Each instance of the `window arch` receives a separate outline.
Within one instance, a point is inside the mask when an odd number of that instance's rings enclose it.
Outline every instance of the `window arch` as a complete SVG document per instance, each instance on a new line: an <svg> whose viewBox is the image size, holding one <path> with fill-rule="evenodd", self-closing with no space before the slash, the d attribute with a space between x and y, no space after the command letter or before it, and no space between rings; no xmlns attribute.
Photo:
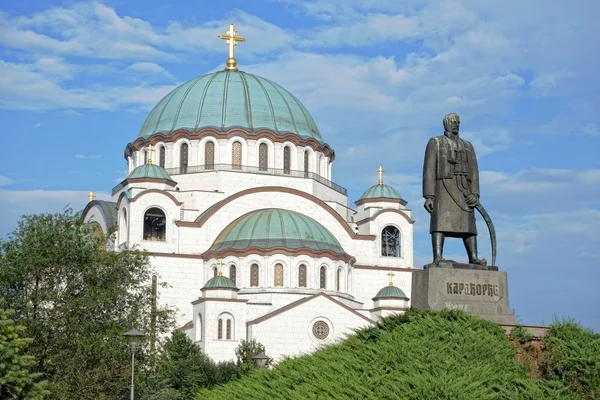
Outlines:
<svg viewBox="0 0 600 400"><path fill-rule="evenodd" d="M144 151L144 164L147 164L148 162L148 151L147 147Z"/></svg>
<svg viewBox="0 0 600 400"><path fill-rule="evenodd" d="M279 287L283 286L284 276L284 269L282 264L279 263L275 265L274 274L274 286L279 286Z"/></svg>
<svg viewBox="0 0 600 400"><path fill-rule="evenodd" d="M180 173L184 174L187 173L188 167L188 159L189 147L187 143L183 143L180 148Z"/></svg>
<svg viewBox="0 0 600 400"><path fill-rule="evenodd" d="M299 266L298 273L298 286L301 287L307 287L307 269L306 265L302 264Z"/></svg>
<svg viewBox="0 0 600 400"><path fill-rule="evenodd" d="M326 289L326 267L324 266L323 265L320 269L319 279L320 283L319 288L322 289Z"/></svg>
<svg viewBox="0 0 600 400"><path fill-rule="evenodd" d="M166 150L165 146L161 146L159 150L159 166L165 168L166 160Z"/></svg>
<svg viewBox="0 0 600 400"><path fill-rule="evenodd" d="M217 268L215 265L213 268L213 277L217 277L218 271L217 273Z"/></svg>
<svg viewBox="0 0 600 400"><path fill-rule="evenodd" d="M401 257L401 235L399 229L394 226L386 226L383 230L381 236L381 255L385 257Z"/></svg>
<svg viewBox="0 0 600 400"><path fill-rule="evenodd" d="M268 169L268 145L264 142L259 145L259 170L262 171L267 171Z"/></svg>
<svg viewBox="0 0 600 400"><path fill-rule="evenodd" d="M235 323L233 315L228 312L222 312L218 317L217 335L217 339L226 340L234 340L234 331Z"/></svg>
<svg viewBox="0 0 600 400"><path fill-rule="evenodd" d="M284 156L283 169L284 174L290 174L291 166L291 150L289 146L285 146L284 149Z"/></svg>
<svg viewBox="0 0 600 400"><path fill-rule="evenodd" d="M207 141L204 146L205 153L204 156L204 166L206 170L210 170L214 169L215 157L215 146L214 142L210 141Z"/></svg>
<svg viewBox="0 0 600 400"><path fill-rule="evenodd" d="M226 338L227 340L231 340L232 338L232 321L231 319L227 319L226 324Z"/></svg>
<svg viewBox="0 0 600 400"><path fill-rule="evenodd" d="M303 154L304 154L304 158L303 162L304 168L304 176L307 177L309 176L309 153L307 149Z"/></svg>
<svg viewBox="0 0 600 400"><path fill-rule="evenodd" d="M336 290L339 291L340 291L341 285L342 269L340 268L338 268L336 278Z"/></svg>
<svg viewBox="0 0 600 400"><path fill-rule="evenodd" d="M143 240L166 241L166 217L164 212L158 208L154 207L149 209L148 209L144 215L143 228Z"/></svg>
<svg viewBox="0 0 600 400"><path fill-rule="evenodd" d="M217 335L217 339L222 339L223 337L223 319L221 318L218 319Z"/></svg>
<svg viewBox="0 0 600 400"><path fill-rule="evenodd" d="M253 264L251 265L250 276L250 286L253 287L258 287L259 285L259 268L258 264Z"/></svg>
<svg viewBox="0 0 600 400"><path fill-rule="evenodd" d="M202 314L200 313L198 313L197 318L197 322L195 326L196 330L195 328L196 334L195 333L196 338L196 341L202 341Z"/></svg>
<svg viewBox="0 0 600 400"><path fill-rule="evenodd" d="M235 286L237 284L236 279L236 266L232 264L229 269L229 276L230 280L234 283Z"/></svg>
<svg viewBox="0 0 600 400"><path fill-rule="evenodd" d="M121 213L121 220L119 225L120 235L119 233L120 243L125 243L128 239L128 224L127 213L126 209L123 209Z"/></svg>
<svg viewBox="0 0 600 400"><path fill-rule="evenodd" d="M237 141L236 141L232 143L232 169L237 169L237 170L241 169L242 163L242 146L241 142Z"/></svg>

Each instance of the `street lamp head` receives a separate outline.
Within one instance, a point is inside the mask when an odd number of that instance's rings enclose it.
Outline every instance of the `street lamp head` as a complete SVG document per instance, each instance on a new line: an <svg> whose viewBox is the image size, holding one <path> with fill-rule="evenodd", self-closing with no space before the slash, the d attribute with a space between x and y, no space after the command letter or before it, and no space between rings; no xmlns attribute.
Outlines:
<svg viewBox="0 0 600 400"><path fill-rule="evenodd" d="M133 350L135 350L144 336L144 333L135 328L123 334L128 339L130 348Z"/></svg>
<svg viewBox="0 0 600 400"><path fill-rule="evenodd" d="M267 364L271 359L270 357L263 353L256 355L252 358L256 364L258 368L262 369L265 368Z"/></svg>

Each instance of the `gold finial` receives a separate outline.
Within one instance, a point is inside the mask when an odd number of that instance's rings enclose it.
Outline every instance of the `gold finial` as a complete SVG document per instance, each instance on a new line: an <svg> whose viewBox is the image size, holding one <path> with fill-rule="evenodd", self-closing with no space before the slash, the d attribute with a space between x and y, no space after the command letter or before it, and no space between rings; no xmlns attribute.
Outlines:
<svg viewBox="0 0 600 400"><path fill-rule="evenodd" d="M146 148L147 156L147 164L152 164L152 153L154 149L152 145L151 144Z"/></svg>
<svg viewBox="0 0 600 400"><path fill-rule="evenodd" d="M389 286L393 286L393 282L392 280L393 276L395 276L391 270L390 270L388 274L386 275L388 275L390 279L389 284Z"/></svg>
<svg viewBox="0 0 600 400"><path fill-rule="evenodd" d="M221 259L220 258L217 262L218 270L218 276L222 276L222 269L223 263Z"/></svg>
<svg viewBox="0 0 600 400"><path fill-rule="evenodd" d="M246 39L242 37L237 35L237 33L234 29L234 24L230 22L230 27L226 34L221 34L218 36L220 39L224 39L229 46L229 57L226 63L226 70L237 70L237 62L234 57L234 48L238 42L242 42L246 40Z"/></svg>
<svg viewBox="0 0 600 400"><path fill-rule="evenodd" d="M88 198L90 202L94 200L96 196L93 192L94 191L90 191L88 195Z"/></svg>
<svg viewBox="0 0 600 400"><path fill-rule="evenodd" d="M377 171L376 171L379 175L379 185L383 185L383 173L385 172L381 166L380 165Z"/></svg>

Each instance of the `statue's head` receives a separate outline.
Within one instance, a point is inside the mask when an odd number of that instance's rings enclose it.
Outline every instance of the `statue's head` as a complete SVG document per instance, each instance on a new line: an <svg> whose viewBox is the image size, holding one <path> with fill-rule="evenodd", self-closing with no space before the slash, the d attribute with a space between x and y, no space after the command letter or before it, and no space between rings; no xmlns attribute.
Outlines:
<svg viewBox="0 0 600 400"><path fill-rule="evenodd" d="M460 119L457 113L450 113L445 116L443 120L444 129L446 132L450 132L454 134L458 135L459 131L460 123Z"/></svg>

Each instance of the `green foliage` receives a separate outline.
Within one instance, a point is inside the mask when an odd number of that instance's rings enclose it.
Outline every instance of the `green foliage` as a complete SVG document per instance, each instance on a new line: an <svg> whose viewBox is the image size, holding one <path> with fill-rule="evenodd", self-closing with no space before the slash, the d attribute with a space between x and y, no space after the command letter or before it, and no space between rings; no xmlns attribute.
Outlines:
<svg viewBox="0 0 600 400"><path fill-rule="evenodd" d="M520 344L524 344L531 341L534 337L534 336L528 329L521 325L517 324L511 331L510 333L510 337L514 340L518 341Z"/></svg>
<svg viewBox="0 0 600 400"><path fill-rule="evenodd" d="M515 360L515 348L498 325L457 311L427 311L409 310L403 315L386 317L379 325L381 333L376 343L364 343L369 336L369 329L361 329L342 342L325 348L313 354L283 361L271 370L257 370L245 378L211 390L200 390L196 399L217 399L221 400L246 398L259 399L463 399L570 399L561 383L529 380L525 367Z"/></svg>
<svg viewBox="0 0 600 400"><path fill-rule="evenodd" d="M23 399L36 400L44 399L49 393L46 388L49 382L41 380L42 374L33 372L36 362L35 357L25 354L31 339L22 337L25 327L19 325L15 325L14 321L10 318L14 311L0 308L0 399L11 400Z"/></svg>
<svg viewBox="0 0 600 400"><path fill-rule="evenodd" d="M265 353L265 349L264 345L254 339L250 341L242 340L238 346L235 350L235 354L237 358L237 364L240 368L242 372L247 373L257 368L255 361L253 359L254 356Z"/></svg>
<svg viewBox="0 0 600 400"><path fill-rule="evenodd" d="M71 210L58 214L41 214L22 217L17 228L5 242L0 243L0 293L16 311L15 320L26 327L33 340L29 350L38 360L37 371L45 374L50 382L51 398L62 399L121 399L127 397L130 368L130 355L123 332L135 327L147 332L151 331L151 270L146 253L135 250L110 251L107 238L95 234L92 226L74 222ZM166 332L172 328L171 312L159 309L155 312L157 333ZM137 366L143 367L142 361Z"/></svg>
<svg viewBox="0 0 600 400"><path fill-rule="evenodd" d="M141 380L140 397L149 400L169 400L190 399L201 388L208 388L225 383L240 376L239 370L233 362L216 364L201 352L200 347L192 342L182 331L175 331L170 339L167 339L157 359L155 371L146 372Z"/></svg>
<svg viewBox="0 0 600 400"><path fill-rule="evenodd" d="M565 321L554 324L549 331L545 340L546 351L542 367L548 379L556 380L562 382L581 398L594 399L600 399L600 335L584 329L580 325L570 321Z"/></svg>

